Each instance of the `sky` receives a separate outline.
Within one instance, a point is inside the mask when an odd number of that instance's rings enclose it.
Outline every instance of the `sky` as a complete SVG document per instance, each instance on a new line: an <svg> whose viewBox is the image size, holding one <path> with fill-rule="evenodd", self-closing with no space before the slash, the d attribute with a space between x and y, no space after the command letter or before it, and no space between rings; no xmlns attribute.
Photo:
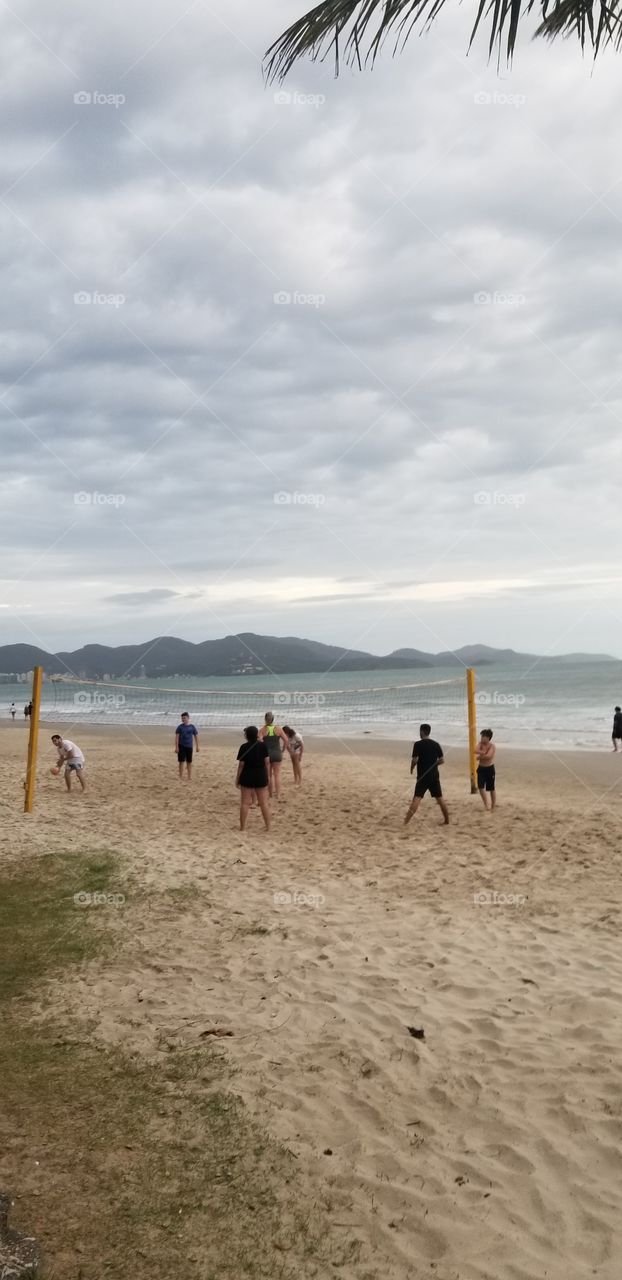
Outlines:
<svg viewBox="0 0 622 1280"><path fill-rule="evenodd" d="M98 5L18 0L0 12L2 142L0 156L0 422L2 427L0 641L72 650L86 643L125 644L170 634L197 641L242 631L306 637L383 654L405 645L436 652L478 642L541 653L604 652L622 657L619 553L622 392L622 157L616 142L621 58L607 52L596 65L571 42L532 42L529 23L510 69L489 62L483 34L467 54L473 5L449 5L428 34L413 37L394 61L388 48L373 70L333 72L333 62L299 64L283 85L265 85L261 55L286 25L305 12L307 0L136 0Z"/></svg>

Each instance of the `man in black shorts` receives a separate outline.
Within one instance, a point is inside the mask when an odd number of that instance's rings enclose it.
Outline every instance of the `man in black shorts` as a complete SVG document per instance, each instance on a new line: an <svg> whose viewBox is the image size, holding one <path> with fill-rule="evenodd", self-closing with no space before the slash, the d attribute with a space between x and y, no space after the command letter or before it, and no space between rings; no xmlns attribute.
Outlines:
<svg viewBox="0 0 622 1280"><path fill-rule="evenodd" d="M476 754L478 762L477 769L477 782L479 794L486 809L492 811L496 805L496 775L495 760L496 748L492 741L493 733L492 729L482 729L480 737L480 741L476 749ZM490 806L488 802L488 795L490 799Z"/></svg>
<svg viewBox="0 0 622 1280"><path fill-rule="evenodd" d="M445 762L441 745L430 737L431 729L430 724L421 724L420 729L420 739L413 744L410 774L412 774L416 766L417 778L413 797L404 821L406 825L417 811L427 791L435 799L443 814L444 825L449 824L449 813L443 798L438 767Z"/></svg>
<svg viewBox="0 0 622 1280"><path fill-rule="evenodd" d="M175 746L179 767L179 778L182 779L185 764L188 782L191 780L192 772L193 748L199 753L199 736L196 727L190 723L190 717L188 712L183 712L181 718L181 722L176 729L175 740Z"/></svg>
<svg viewBox="0 0 622 1280"><path fill-rule="evenodd" d="M622 709L617 705L614 710L614 714L612 734L613 749L616 753L618 750L618 742L622 740Z"/></svg>

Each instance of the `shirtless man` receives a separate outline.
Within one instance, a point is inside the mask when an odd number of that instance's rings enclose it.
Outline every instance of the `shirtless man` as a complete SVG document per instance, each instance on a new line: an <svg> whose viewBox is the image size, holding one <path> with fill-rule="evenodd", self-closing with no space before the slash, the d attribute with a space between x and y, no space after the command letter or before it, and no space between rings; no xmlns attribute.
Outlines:
<svg viewBox="0 0 622 1280"><path fill-rule="evenodd" d="M478 759L477 776L478 789L485 808L491 811L496 807L496 784L494 759L496 754L496 747L492 742L493 730L484 728L481 732L479 744L476 749L476 754ZM487 792L490 796L490 806L487 802Z"/></svg>

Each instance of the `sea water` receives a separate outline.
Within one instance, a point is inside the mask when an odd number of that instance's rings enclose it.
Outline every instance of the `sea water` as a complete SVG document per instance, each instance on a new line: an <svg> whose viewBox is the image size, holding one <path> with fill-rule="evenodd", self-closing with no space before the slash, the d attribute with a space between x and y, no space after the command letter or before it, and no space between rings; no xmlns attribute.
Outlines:
<svg viewBox="0 0 622 1280"><path fill-rule="evenodd" d="M450 746L466 744L466 677L461 669L440 667L374 671L198 678L187 677L78 684L43 682L42 719L78 734L80 724L176 725L184 709L199 728L222 727L240 729L248 723L262 723L264 711L273 710L276 720L307 733L329 733L338 736L413 738L422 719L431 721L433 735ZM478 727L492 727L497 743L531 749L564 749L599 750L610 748L613 706L622 704L622 661L532 659L514 663L481 665L476 671ZM18 719L24 722L23 709L31 694L27 684L0 685L0 713L3 721L10 719L9 704L15 701Z"/></svg>

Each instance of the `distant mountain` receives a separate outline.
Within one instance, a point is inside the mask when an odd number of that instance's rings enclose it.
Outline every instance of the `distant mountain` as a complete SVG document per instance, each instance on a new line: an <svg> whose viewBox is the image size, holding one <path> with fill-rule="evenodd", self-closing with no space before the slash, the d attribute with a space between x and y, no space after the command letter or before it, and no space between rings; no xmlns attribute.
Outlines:
<svg viewBox="0 0 622 1280"><path fill-rule="evenodd" d="M329 671L394 670L445 666L460 670L466 665L535 661L538 655L522 654L510 649L495 649L485 645L467 645L455 651L445 651L437 655L416 649L404 648L382 656L294 637L259 636L253 633L242 633L196 644L173 637L158 637L144 644L113 647L90 644L76 651L51 654L33 646L22 644L0 646L0 674L24 673L41 664L47 674L65 673L85 679L101 679L105 674L115 678L134 678L142 675L148 678L230 676L261 673L286 674L325 673ZM539 662L552 662L614 660L604 655L574 654L556 658L538 658Z"/></svg>

